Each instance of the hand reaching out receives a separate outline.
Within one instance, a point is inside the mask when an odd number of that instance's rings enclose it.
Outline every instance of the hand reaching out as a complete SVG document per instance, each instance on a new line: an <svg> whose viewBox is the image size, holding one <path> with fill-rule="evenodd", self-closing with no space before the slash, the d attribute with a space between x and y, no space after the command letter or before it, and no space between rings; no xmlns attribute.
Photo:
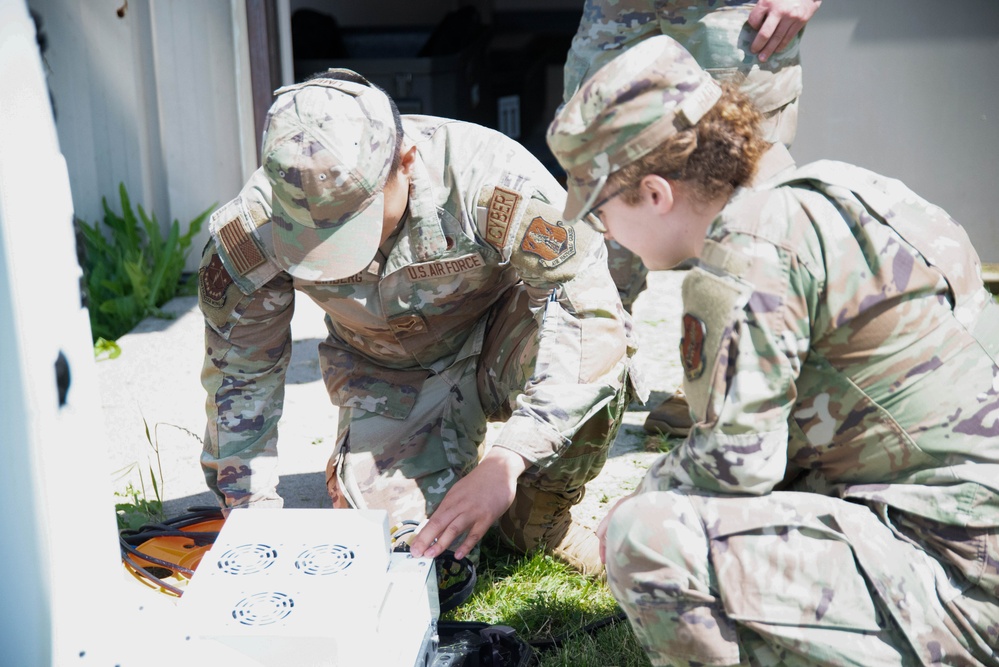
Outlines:
<svg viewBox="0 0 999 667"><path fill-rule="evenodd" d="M411 544L410 551L416 557L436 557L464 532L468 531L466 538L455 550L455 557L459 559L465 557L491 526L512 504L516 493L517 480L527 466L527 460L510 450L494 446L483 458L476 468L452 487Z"/></svg>
<svg viewBox="0 0 999 667"><path fill-rule="evenodd" d="M821 5L821 0L759 0L747 19L749 24L758 33L751 46L751 51L758 56L761 62L765 62L771 55L784 49L804 27Z"/></svg>

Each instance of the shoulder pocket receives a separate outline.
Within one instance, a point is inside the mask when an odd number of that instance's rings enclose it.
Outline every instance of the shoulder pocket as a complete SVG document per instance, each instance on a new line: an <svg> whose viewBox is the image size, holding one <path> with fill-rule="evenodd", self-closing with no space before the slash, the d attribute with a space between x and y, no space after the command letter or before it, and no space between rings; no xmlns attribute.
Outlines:
<svg viewBox="0 0 999 667"><path fill-rule="evenodd" d="M689 272L682 285L682 295L684 310L680 351L684 372L684 389L695 415L702 419L706 416L709 397L720 363L727 363L726 345L733 335L737 322L742 318L741 311L747 302L751 292L750 286L728 275L718 275L700 266L695 266Z"/></svg>

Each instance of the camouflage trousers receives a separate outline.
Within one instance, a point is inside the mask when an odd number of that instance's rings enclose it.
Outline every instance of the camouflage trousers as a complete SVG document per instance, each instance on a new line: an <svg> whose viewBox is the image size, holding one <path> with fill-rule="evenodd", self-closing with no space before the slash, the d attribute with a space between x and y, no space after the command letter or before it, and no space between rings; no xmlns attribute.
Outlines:
<svg viewBox="0 0 999 667"><path fill-rule="evenodd" d="M474 468L484 451L488 422L503 422L512 414L514 402L533 373L537 352L537 324L527 307L526 292L514 288L492 312L480 354L457 362L443 371L427 378L408 417L400 421L357 408L340 408L338 442L327 466L327 488L335 507L375 508L388 510L391 526L402 520L422 520L432 513L455 482ZM627 378L622 378L622 389L592 411L592 416L582 425L557 461L544 469L529 467L519 481L518 498L536 488L563 497L570 504L581 500L585 484L602 470L629 399ZM508 513L529 513L531 504L515 500ZM526 517L508 516L505 524L523 528Z"/></svg>
<svg viewBox="0 0 999 667"><path fill-rule="evenodd" d="M620 503L611 517L606 540L608 582L654 665L852 666L947 665L996 665L999 606L994 590L999 583L999 562L993 560L999 549L999 535L995 528L979 531L968 568L936 559L916 541L864 505L809 493L777 492L761 497L738 497L664 491L639 494ZM978 572L969 579L962 572Z"/></svg>
<svg viewBox="0 0 999 667"><path fill-rule="evenodd" d="M638 256L613 240L607 240L606 244L609 270L625 309L631 313L635 301L647 285L648 270ZM779 142L789 148L796 134L798 110L798 99L779 108L765 114L761 126L761 132L768 141L775 144Z"/></svg>

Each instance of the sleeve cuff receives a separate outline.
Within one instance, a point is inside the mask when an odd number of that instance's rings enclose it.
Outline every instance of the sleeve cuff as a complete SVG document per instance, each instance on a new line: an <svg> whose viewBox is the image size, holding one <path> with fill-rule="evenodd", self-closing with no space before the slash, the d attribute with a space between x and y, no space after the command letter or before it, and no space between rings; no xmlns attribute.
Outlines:
<svg viewBox="0 0 999 667"><path fill-rule="evenodd" d="M571 442L548 425L530 417L514 415L505 423L493 445L508 449L522 456L533 466L539 469L547 468L556 460L563 449Z"/></svg>

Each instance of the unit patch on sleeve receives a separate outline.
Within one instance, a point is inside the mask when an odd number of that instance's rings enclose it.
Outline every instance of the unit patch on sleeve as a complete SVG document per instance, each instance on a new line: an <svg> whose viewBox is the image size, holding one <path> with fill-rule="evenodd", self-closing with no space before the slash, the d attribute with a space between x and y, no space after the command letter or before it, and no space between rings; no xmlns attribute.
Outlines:
<svg viewBox="0 0 999 667"><path fill-rule="evenodd" d="M199 283L200 297L205 304L213 308L220 308L225 305L227 288L234 282L224 267L218 254L213 254L212 258L207 266L202 267L199 273Z"/></svg>
<svg viewBox="0 0 999 667"><path fill-rule="evenodd" d="M205 257L202 261L198 276L199 296L199 304L204 315L216 327L222 327L243 296L229 272L224 266L220 257L216 252L212 252L210 258Z"/></svg>
<svg viewBox="0 0 999 667"><path fill-rule="evenodd" d="M224 224L218 231L218 236L233 266L243 277L252 270L265 262L265 258L256 244L247 232L240 217L236 216Z"/></svg>
<svg viewBox="0 0 999 667"><path fill-rule="evenodd" d="M522 195L516 192L496 185L488 202L487 209L486 240L500 252L505 247L511 226L514 222L514 216Z"/></svg>
<svg viewBox="0 0 999 667"><path fill-rule="evenodd" d="M705 368L704 351L704 344L707 333L705 323L690 313L685 313L682 319L682 327L683 335L680 342L681 359L686 378L691 381L698 379L703 373Z"/></svg>
<svg viewBox="0 0 999 667"><path fill-rule="evenodd" d="M561 222L550 223L540 216L534 218L528 226L521 243L521 249L525 252L534 254L540 257L539 263L546 268L553 268L565 262L575 254L575 229L563 226Z"/></svg>

